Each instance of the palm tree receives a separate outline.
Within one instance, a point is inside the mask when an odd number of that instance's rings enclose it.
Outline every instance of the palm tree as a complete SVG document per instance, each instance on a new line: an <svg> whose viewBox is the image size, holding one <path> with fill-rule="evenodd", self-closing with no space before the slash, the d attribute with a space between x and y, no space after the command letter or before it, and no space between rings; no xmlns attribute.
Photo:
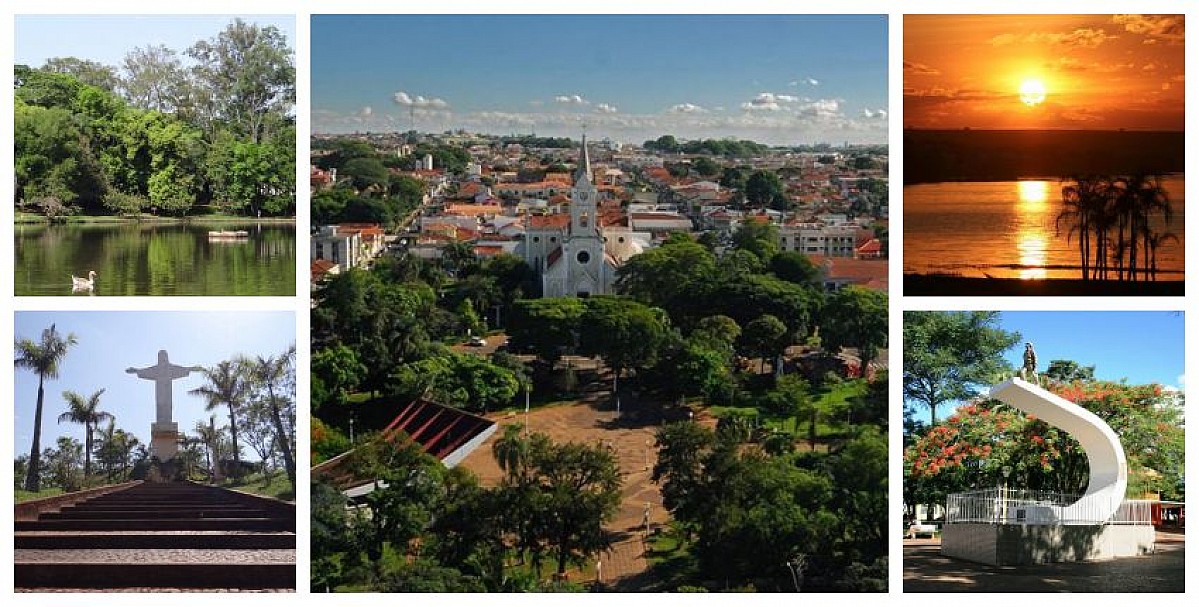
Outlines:
<svg viewBox="0 0 1199 607"><path fill-rule="evenodd" d="M78 343L73 333L63 337L56 330L56 325L52 324L50 328L43 330L40 343L27 339L21 339L16 342L16 351L15 366L33 371L39 378L32 445L24 487L27 491L36 492L40 490L40 444L41 424L44 400L44 380L49 379L57 379L59 374L59 365L70 347Z"/></svg>
<svg viewBox="0 0 1199 607"><path fill-rule="evenodd" d="M281 399L276 397L275 391L289 376L294 368L296 349L294 343L285 351L275 356L266 357L258 356L253 359L245 359L244 363L250 368L249 377L267 391L267 400L284 464L292 487L296 487L296 466L289 434L283 423L281 409Z"/></svg>
<svg viewBox="0 0 1199 607"><path fill-rule="evenodd" d="M215 480L216 476L216 468L213 466L219 466L219 456L218 449L220 441L220 432L215 425L215 416L210 416L209 422L197 421L193 429L196 435L198 441L206 447L206 466L209 472L210 480Z"/></svg>
<svg viewBox="0 0 1199 607"><path fill-rule="evenodd" d="M202 373L208 384L189 391L189 394L202 396L207 400L206 410L210 411L223 405L228 407L232 445L232 455L235 463L234 474L240 474L240 449L238 438L237 414L242 407L247 390L245 366L235 361L222 361L217 366L205 369Z"/></svg>
<svg viewBox="0 0 1199 607"><path fill-rule="evenodd" d="M113 415L107 412L99 410L100 398L106 389L100 389L87 398L73 391L64 391L62 394L68 405L68 410L58 416L58 423L69 422L81 424L85 427L84 477L85 481L91 476L91 458L93 451L93 432L99 423L114 419Z"/></svg>

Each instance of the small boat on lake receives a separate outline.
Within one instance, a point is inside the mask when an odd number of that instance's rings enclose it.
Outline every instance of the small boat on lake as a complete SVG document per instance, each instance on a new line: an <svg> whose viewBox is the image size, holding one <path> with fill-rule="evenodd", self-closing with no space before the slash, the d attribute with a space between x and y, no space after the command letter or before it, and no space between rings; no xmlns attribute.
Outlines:
<svg viewBox="0 0 1199 607"><path fill-rule="evenodd" d="M249 232L245 230L238 230L234 231L208 231L208 239L243 239L249 237Z"/></svg>

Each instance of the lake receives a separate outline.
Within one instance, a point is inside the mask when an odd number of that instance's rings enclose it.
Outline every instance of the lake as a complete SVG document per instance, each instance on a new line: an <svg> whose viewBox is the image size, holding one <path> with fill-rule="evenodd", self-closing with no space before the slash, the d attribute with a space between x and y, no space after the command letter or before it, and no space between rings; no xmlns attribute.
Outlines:
<svg viewBox="0 0 1199 607"><path fill-rule="evenodd" d="M903 270L905 274L954 274L967 277L986 277L1036 279L1081 278L1078 237L1068 238L1070 225L1063 223L1060 231L1055 228L1056 217L1064 208L1061 197L1062 181L1029 179L1020 181L946 182L912 185L903 187ZM1168 240L1157 251L1158 280L1182 280L1184 276L1184 176L1170 175L1163 178L1163 186L1171 201L1173 216L1169 227L1156 217L1150 224L1155 231L1173 233L1178 241Z"/></svg>
<svg viewBox="0 0 1199 607"><path fill-rule="evenodd" d="M71 275L86 277L89 270L96 271L94 295L144 296L202 295L215 296L269 295L290 296L295 294L296 268L296 231L294 223L186 223L147 222L143 223L46 225L42 224L18 224L14 226L15 244L14 293L19 296L73 295ZM209 239L210 231L248 231L246 238Z"/></svg>

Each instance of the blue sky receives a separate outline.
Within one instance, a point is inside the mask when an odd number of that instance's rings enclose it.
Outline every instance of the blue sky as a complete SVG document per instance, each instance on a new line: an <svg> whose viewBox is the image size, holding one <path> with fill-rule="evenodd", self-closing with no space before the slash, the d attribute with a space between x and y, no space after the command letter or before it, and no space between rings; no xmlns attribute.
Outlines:
<svg viewBox="0 0 1199 607"><path fill-rule="evenodd" d="M886 142L887 23L885 16L714 16L528 15L441 16L421 15L315 15L312 21L312 75L313 131L324 132L464 129L502 134L514 132L577 136L585 123L592 136L637 143L667 133L683 138L736 136L777 144L824 142Z"/></svg>
<svg viewBox="0 0 1199 607"><path fill-rule="evenodd" d="M52 57L74 57L96 61L117 67L129 51L137 47L164 45L180 53L196 42L216 37L235 17L263 26L274 25L285 34L291 48L295 49L296 17L291 15L16 15L15 20L15 63L38 67Z"/></svg>
<svg viewBox="0 0 1199 607"><path fill-rule="evenodd" d="M1085 366L1095 365L1095 376L1099 379L1117 381L1125 377L1130 384L1156 383L1182 388L1184 381L1184 318L1182 312L1002 312L1001 326L1006 330L1021 332L1024 341L1031 341L1037 354L1039 368L1043 370L1051 360L1060 359L1074 360ZM1023 342L1007 352L1005 358L1016 367L1022 366L1023 346Z"/></svg>
<svg viewBox="0 0 1199 607"><path fill-rule="evenodd" d="M74 333L79 343L68 351L57 379L46 382L42 432L42 447L52 446L58 436L67 435L83 441L83 428L76 424L57 422L57 416L66 410L62 392L72 390L88 397L102 387L101 409L115 415L117 426L136 435L144 443L148 443L150 426L155 414L153 383L124 372L129 367L142 368L156 363L158 350L167 349L172 364L211 366L238 354L272 356L284 351L296 340L295 314L290 312L18 312L15 324L15 338L40 340L41 332L55 322L60 334ZM37 375L20 368L15 373L15 453L28 453L31 441L37 389ZM173 409L180 431L190 432L196 421L208 420L204 399L186 394L188 390L205 384L198 373L174 382ZM218 410L217 423L227 423L227 410ZM253 452L247 449L246 458L254 458Z"/></svg>
<svg viewBox="0 0 1199 607"><path fill-rule="evenodd" d="M999 324L1004 330L1021 333L1022 341L1005 353L1005 359L1015 368L1022 367L1023 342L1032 342L1038 358L1038 370L1043 372L1052 359L1072 360L1086 366L1094 365L1096 379L1115 381L1126 380L1130 384L1159 384L1185 390L1184 317L1182 312L1001 312ZM939 417L944 418L951 407L939 408ZM920 419L927 420L927 409L920 409Z"/></svg>

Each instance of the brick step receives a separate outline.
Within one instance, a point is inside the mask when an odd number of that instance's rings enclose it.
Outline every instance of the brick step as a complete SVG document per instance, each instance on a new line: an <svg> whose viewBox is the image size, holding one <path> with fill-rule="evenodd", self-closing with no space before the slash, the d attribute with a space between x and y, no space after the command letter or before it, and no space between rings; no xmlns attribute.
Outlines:
<svg viewBox="0 0 1199 607"><path fill-rule="evenodd" d="M202 508L206 510L235 510L249 508L242 504L212 504L198 505L193 503L181 504L173 504L151 505L133 503L125 504L98 504L90 502L84 502L63 508L60 512L73 511L149 511L193 509Z"/></svg>
<svg viewBox="0 0 1199 607"><path fill-rule="evenodd" d="M147 532L73 532L19 532L15 534L14 545L16 549L66 550L71 549L242 549L296 549L296 534L288 532L229 532L225 531Z"/></svg>
<svg viewBox="0 0 1199 607"><path fill-rule="evenodd" d="M160 519L205 519L216 518L221 519L240 518L244 519L261 518L267 518L267 514L260 510L244 508L231 510L227 509L215 509L193 508L187 509L152 510L66 511L55 513L43 513L38 519L43 521L52 520L114 520L137 519L155 520Z"/></svg>
<svg viewBox="0 0 1199 607"><path fill-rule="evenodd" d="M239 558L235 551L206 551L226 558L225 562L213 562L207 554L197 555L197 561L166 561L130 563L122 560L104 562L104 555L98 555L94 561L82 560L45 562L29 561L22 558L22 553L30 551L17 551L17 560L14 571L14 583L17 588L67 588L90 589L113 588L239 588L243 589L296 588L296 570L293 553L291 562L256 562ZM116 559L124 559L122 555L111 555ZM96 551L110 553L123 551Z"/></svg>
<svg viewBox="0 0 1199 607"><path fill-rule="evenodd" d="M15 531L178 531L183 530L206 531L291 531L295 529L295 521L290 519L245 518L169 519L143 519L122 520L54 520L14 521Z"/></svg>

